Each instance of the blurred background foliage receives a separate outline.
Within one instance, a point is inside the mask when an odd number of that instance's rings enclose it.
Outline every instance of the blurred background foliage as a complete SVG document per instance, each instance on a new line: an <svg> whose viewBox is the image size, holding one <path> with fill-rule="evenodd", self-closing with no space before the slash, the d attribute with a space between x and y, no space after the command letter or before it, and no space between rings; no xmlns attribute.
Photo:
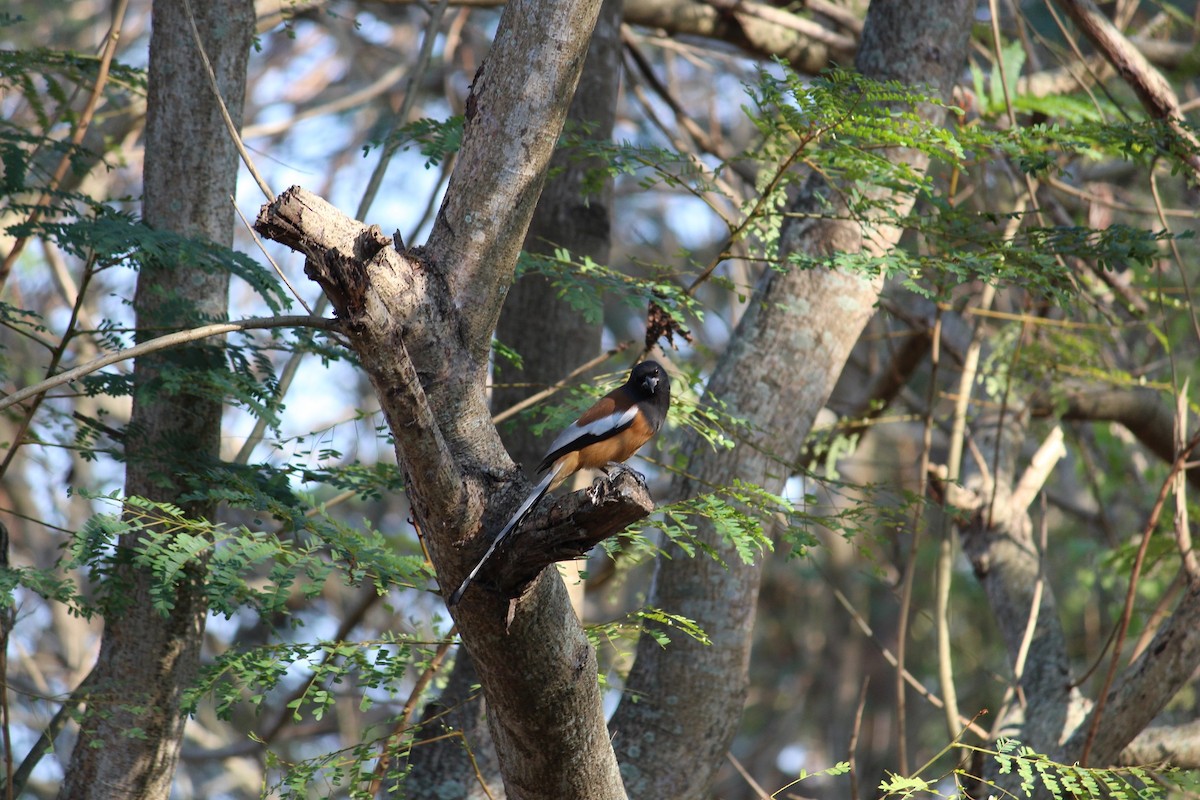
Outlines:
<svg viewBox="0 0 1200 800"><path fill-rule="evenodd" d="M641 337L652 299L693 336L667 355L680 378L671 426L700 425L716 448L741 438L737 409L697 411L697 395L763 270L812 267L778 262L779 210L805 169L822 171L844 190L852 214L873 212L872 186L903 187L918 197L902 247L882 258L834 258L835 265L886 274L887 291L832 397L784 498L739 485L678 501L589 560L584 618L593 628L606 684L616 692L646 614L703 638L687 621L641 605L661 534L686 543L689 514L721 517L746 558L766 558L747 711L717 796L749 799L850 758L861 793L942 751L951 735L927 694L939 695L933 581L947 510L928 499L926 466L945 462L972 340L981 351L969 413L1006 410L1030 416L1025 458L1061 423L1068 450L1032 511L1045 543L1043 570L1056 595L1074 669L1093 696L1104 671L1092 671L1120 617L1140 533L1168 469L1175 407L1192 412L1200 337L1195 311L1197 194L1171 136L1046 3L984 4L949 131L880 111L879 101L929 102L898 86L870 84L835 67L850 63L865 4L825 2L766 9L798 23L741 29L669 22L644 1L626 2L623 85L612 142L568 129L563 141L602 160L617 189L609 264L559 251L525 258L520 269L545 275L616 350ZM70 722L55 714L91 669L99 632L95 611L123 598L106 574L114 534L144 523L152 534L139 554L168 588L197 557L207 558L212 617L176 785L177 797L342 796L367 784L382 742L399 742L454 655L453 634L412 524L386 429L368 384L328 330L283 323L227 337L205 390L225 402L222 460L192 474L194 496L220 500L219 518L201 522L162 504L120 506L123 442L129 436L130 364L124 361L3 412L0 517L7 531L6 743L17 764L56 718L66 736L31 772L28 796L51 796L69 748ZM1 369L6 393L134 344L130 307L136 269L147 257L233 273L232 320L324 309L298 257L238 232L234 253L138 225L149 4L131 7L94 116L81 128L83 101L98 81L98 50L109 28L110 3L11 1L0 15L0 256L13 255L0 314ZM475 0L438 10L410 2L262 2L242 135L270 187L300 184L415 244L424 239L454 161L468 88L497 24L498 8ZM983 591L959 556L950 597L954 679L961 712L989 728L1012 675ZM1196 3L1117 2L1106 9L1178 92L1187 120L1198 105ZM1138 583L1127 649L1142 648L1186 583L1170 522L1163 520ZM598 389L575 384L501 424L555 429ZM927 177L907 174L872 153L895 143L927 150L936 160ZM637 466L656 483L678 464L668 431ZM845 796L846 777L824 773L791 790L806 796ZM1200 704L1192 685L1169 707L1169 721L1195 721ZM233 202L248 219L263 199L246 175ZM366 191L384 152L392 156L376 192ZM897 658L918 687L898 695ZM516 354L498 342L496 382ZM1105 413L1084 401L1098 397L1130 404ZM600 381L618 381L624 364L614 356ZM429 66L415 69L416 53L433 36ZM65 157L68 170L49 192L49 177Z"/></svg>

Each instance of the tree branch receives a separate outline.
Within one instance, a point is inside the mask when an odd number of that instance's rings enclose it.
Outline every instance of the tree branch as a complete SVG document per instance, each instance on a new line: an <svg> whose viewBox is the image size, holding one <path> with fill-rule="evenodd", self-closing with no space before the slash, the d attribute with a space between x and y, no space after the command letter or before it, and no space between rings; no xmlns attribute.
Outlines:
<svg viewBox="0 0 1200 800"><path fill-rule="evenodd" d="M1146 728L1120 753L1119 760L1120 765L1140 765L1168 763L1179 769L1200 769L1200 719L1176 725L1157 725Z"/></svg>
<svg viewBox="0 0 1200 800"><path fill-rule="evenodd" d="M1060 419L1067 421L1102 421L1117 422L1125 427L1148 449L1165 463L1170 464L1175 459L1174 411L1163 399L1159 391L1146 387L1075 386L1060 395L1052 397L1045 395L1035 397L1031 404L1031 414L1036 417L1047 417L1059 413ZM1194 488L1200 488L1200 470L1192 468L1186 470L1187 479Z"/></svg>
<svg viewBox="0 0 1200 800"><path fill-rule="evenodd" d="M832 55L846 59L852 58L858 43L856 38L839 34L809 19L769 5L743 0L706 0L707 4L718 10L723 15L732 15L743 28L752 18L802 35L816 43L820 43L829 47Z"/></svg>
<svg viewBox="0 0 1200 800"><path fill-rule="evenodd" d="M1067 455L1063 442L1063 433L1061 427L1055 426L1035 454L1014 490L1009 502L1012 513L1026 513L1030 505L1042 489L1058 461Z"/></svg>
<svg viewBox="0 0 1200 800"><path fill-rule="evenodd" d="M1161 488L1142 531L1141 543L1132 568L1122 616L1113 644L1110 666L1100 694L1085 724L1079 725L1065 745L1067 756L1082 763L1108 764L1157 714L1194 673L1200 658L1200 584L1191 584L1175 612L1156 634L1151 643L1125 671L1113 687L1125 635L1130 624L1140 575L1150 541L1178 471L1182 468L1200 442L1199 435L1186 442L1172 463L1171 472Z"/></svg>
<svg viewBox="0 0 1200 800"><path fill-rule="evenodd" d="M76 367L54 375L34 385L13 393L0 400L0 411L112 365L118 363L199 340L238 331L287 327L307 327L326 330L335 330L338 326L338 320L307 316L283 316L266 318L254 318L202 326L165 335L116 352L108 353Z"/></svg>
<svg viewBox="0 0 1200 800"><path fill-rule="evenodd" d="M256 229L307 254L306 272L326 289L349 340L373 384L393 434L418 528L443 585L456 585L466 575L476 540L511 513L529 487L503 448L488 409L486 379L491 336L531 214L558 139L600 0L524 0L506 5L493 48L476 78L468 105L464 140L428 245L400 253L379 230L349 218L303 189L290 190L261 212ZM577 796L613 800L626 797L614 753L605 729L595 652L568 602L565 589L555 570L545 570L513 604L486 592L474 592L452 612L487 699L489 724L509 800L548 800Z"/></svg>
<svg viewBox="0 0 1200 800"><path fill-rule="evenodd" d="M445 353L440 341L451 327L446 310L449 300L437 272L413 255L399 253L379 228L355 221L321 198L299 187L291 187L274 201L262 207L254 227L258 233L306 254L305 273L320 285L333 304L380 397L382 409L402 453L401 464L415 490L414 501L425 504L426 523L443 531L456 531L462 520L464 495L456 457L449 446L439 416L435 414L419 373L449 374L452 358L435 365L429 353Z"/></svg>
<svg viewBox="0 0 1200 800"><path fill-rule="evenodd" d="M694 620L711 638L708 647L681 638L665 649L643 633L623 699L610 724L631 797L704 797L736 730L747 692L747 668L762 565L744 563L728 540L708 520L699 520L695 536L722 559L688 558L673 545L657 565L650 604ZM673 479L672 496L688 497L738 479L772 492L781 492L819 409L825 404L850 351L875 308L882 282L861 273L829 269L768 271L756 287L732 339L706 384L705 397L719 397L733 412L749 421L753 434L730 450L714 450L692 433L686 435L681 451L689 470ZM856 62L861 72L874 79L930 84L945 98L964 63L973 5L959 0L922 4L872 3ZM792 200L780 232L780 259L798 251L822 259L840 252L882 254L899 240L902 231L888 221L892 213L903 215L911 208L913 196L878 186L870 189L883 211L867 224L847 214L843 199L815 172ZM923 173L928 160L916 150L888 148L884 157ZM930 103L915 110L927 120L942 120L945 110ZM711 698L704 705L688 702L694 695Z"/></svg>
<svg viewBox="0 0 1200 800"><path fill-rule="evenodd" d="M1155 636L1150 645L1137 660L1126 669L1108 694L1103 718L1093 739L1088 758L1088 763L1103 764L1111 763L1130 743L1135 733L1145 727L1192 677L1200 660L1200 586L1192 586L1187 591L1176 610ZM1078 726L1064 747L1066 757L1078 759L1088 736L1088 724Z"/></svg>
<svg viewBox="0 0 1200 800"><path fill-rule="evenodd" d="M979 456L963 462L962 487L945 484L949 504L970 515L959 531L961 544L985 593L1014 668L1024 659L1024 668L1015 679L1024 699L997 716L996 729L1018 727L1020 739L1041 752L1053 752L1067 726L1073 699L1066 645L1054 593L1045 585L1038 591L1042 555L1034 540L1028 505L1060 451L1062 442L1052 433L1018 483L1017 462L1026 431L1026 416L1012 409L1004 416L993 415L977 421L973 426ZM1028 630L1031 618L1035 620L1031 639Z"/></svg>
<svg viewBox="0 0 1200 800"><path fill-rule="evenodd" d="M568 494L550 505L544 504L531 514L506 546L500 547L483 572L481 584L509 598L516 598L548 565L581 557L599 543L649 515L656 508L645 484L631 470L620 470L608 479L597 478L589 488ZM477 539L477 551L481 555L487 543Z"/></svg>
<svg viewBox="0 0 1200 800"><path fill-rule="evenodd" d="M454 305L463 310L458 334L481 374L486 372L488 354L504 297L510 286L519 254L581 71L600 7L600 0L546 3L539 0L514 0L506 5L488 58L477 71L466 104L463 139L456 166L427 244L445 270Z"/></svg>
<svg viewBox="0 0 1200 800"><path fill-rule="evenodd" d="M1200 181L1200 143L1183 124L1177 96L1164 77L1100 10L1092 0L1058 0L1058 5L1062 7L1092 44L1100 51L1137 95L1142 105L1151 117L1165 121L1176 140L1172 143L1177 154L1190 169L1193 181Z"/></svg>
<svg viewBox="0 0 1200 800"><path fill-rule="evenodd" d="M809 19L765 3L743 0L726 8L718 8L725 3L709 3L702 0L626 0L624 7L624 23L641 27L662 29L672 34L703 37L726 42L759 57L779 57L789 62L797 71L814 75L834 63L850 64L854 58L855 39L819 25ZM504 0L454 0L450 5L473 8L492 8L505 6ZM325 5L325 0L288 4L292 12ZM833 3L812 4L812 10L834 18ZM412 5L418 0L375 0L384 5ZM838 21L854 33L860 33L849 23L846 12L837 14Z"/></svg>

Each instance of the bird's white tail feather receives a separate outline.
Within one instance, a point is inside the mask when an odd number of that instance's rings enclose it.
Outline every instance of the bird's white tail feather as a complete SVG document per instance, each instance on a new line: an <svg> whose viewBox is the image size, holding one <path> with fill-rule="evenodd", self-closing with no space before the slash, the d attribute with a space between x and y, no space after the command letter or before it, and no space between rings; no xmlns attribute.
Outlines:
<svg viewBox="0 0 1200 800"><path fill-rule="evenodd" d="M547 492L564 465L560 462L551 467L492 541L487 550L462 583L449 598L448 605L455 606L459 602L469 586L498 547L517 527Z"/></svg>

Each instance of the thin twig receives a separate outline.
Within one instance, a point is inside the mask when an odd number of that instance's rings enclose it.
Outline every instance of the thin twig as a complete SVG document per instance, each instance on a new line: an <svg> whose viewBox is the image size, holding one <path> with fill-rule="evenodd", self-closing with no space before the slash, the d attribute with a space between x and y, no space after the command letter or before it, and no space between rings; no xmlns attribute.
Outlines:
<svg viewBox="0 0 1200 800"><path fill-rule="evenodd" d="M1164 121L1176 140L1171 150L1189 169L1193 180L1200 179L1200 143L1185 125L1179 109L1179 100L1170 84L1149 61L1099 9L1092 0L1057 0L1059 4L1074 21L1084 35L1113 66L1138 97L1143 107L1151 117Z"/></svg>
<svg viewBox="0 0 1200 800"><path fill-rule="evenodd" d="M261 239L231 197L234 207L254 242L292 294L311 316L321 316L328 304L328 299L323 293L318 299L315 309L310 306L290 282L279 265L271 256L263 244ZM254 450L262 440L269 422L266 415L258 415L252 429L233 460L235 464L246 464ZM276 384L275 399L280 402L286 394L298 370L300 362L305 354L299 351L293 351L280 371Z"/></svg>
<svg viewBox="0 0 1200 800"><path fill-rule="evenodd" d="M922 524L923 508L919 502L913 510L912 538L901 581L896 640L896 672L895 685L898 764L902 775L908 775L908 757L906 736L907 708L905 687L907 639L918 553L924 529ZM918 474L918 497L926 495L932 445L933 409L936 402L937 383L941 357L943 311L939 306L936 311L931 336L930 375L926 409L922 424L922 443Z"/></svg>
<svg viewBox="0 0 1200 800"><path fill-rule="evenodd" d="M750 774L731 751L727 751L726 757L736 770L751 788L759 800L772 800L771 796Z"/></svg>
<svg viewBox="0 0 1200 800"><path fill-rule="evenodd" d="M72 720L80 704L86 701L94 672L90 672L63 702L43 730L41 734L24 758L14 773L10 772L11 780L5 782L5 795L9 800L16 796L21 796L25 785L38 763L52 747L62 729Z"/></svg>
<svg viewBox="0 0 1200 800"><path fill-rule="evenodd" d="M1129 659L1131 663L1139 658L1161 628L1162 623L1168 618L1180 592L1186 584L1186 571L1181 569L1162 593L1152 610L1147 616L1137 640L1132 646ZM1115 632L1115 626L1109 637L1110 643ZM1086 678L1081 678L1077 683L1081 684L1085 682ZM1107 642L1103 651L1107 652Z"/></svg>
<svg viewBox="0 0 1200 800"><path fill-rule="evenodd" d="M1188 267L1179 248L1178 237L1169 235L1167 239L1168 246L1171 251L1173 260L1178 270L1186 301L1190 321L1194 336L1200 342L1200 322L1197 318L1196 309L1188 276ZM1159 221L1167 233L1174 234L1167 219L1158 186L1155 170L1151 169L1149 173L1149 186Z"/></svg>
<svg viewBox="0 0 1200 800"><path fill-rule="evenodd" d="M307 353L301 350L297 350L292 352L278 375L276 397L279 401L286 395L298 371L300 363ZM269 422L265 415L259 415L252 430L234 458L232 463L241 464L247 463L253 451L262 440ZM329 304L328 297L321 293L312 312L315 317L321 318Z"/></svg>
<svg viewBox="0 0 1200 800"><path fill-rule="evenodd" d="M1192 452L1200 443L1200 433L1190 439L1179 452L1166 479L1162 485L1142 533L1142 540L1133 564L1121 619L1113 646L1109 668L1093 709L1086 739L1080 755L1079 764L1086 766L1094 740L1097 734L1108 695L1115 677L1125 637L1131 622L1138 584L1146 553L1166 500L1174 485L1176 474L1183 469Z"/></svg>
<svg viewBox="0 0 1200 800"><path fill-rule="evenodd" d="M126 349L106 354L72 369L54 375L34 385L13 393L0 400L0 411L45 393L52 389L80 378L111 365L184 344L233 332L284 327L308 327L326 330L336 329L340 324L337 320L318 317L298 316L282 316L267 318L248 318L243 320L212 324L164 335Z"/></svg>
<svg viewBox="0 0 1200 800"><path fill-rule="evenodd" d="M899 662L894 654L875 637L873 630L867 622L841 591L835 587L833 591L836 598L862 632L879 650L889 664L893 667L898 667ZM931 692L916 678L907 669L901 672L909 686L928 702L935 707L940 709L946 707L941 698ZM985 742L991 738L987 732L972 720L960 718L961 723L969 730Z"/></svg>
<svg viewBox="0 0 1200 800"><path fill-rule="evenodd" d="M237 206L235 198L230 196L230 201L248 233L260 251L270 264L282 282L310 316L314 315L314 311L291 283L279 265L266 249L262 241L245 216Z"/></svg>
<svg viewBox="0 0 1200 800"><path fill-rule="evenodd" d="M954 569L954 539L948 529L939 537L934 579L935 587L935 611L936 643L939 684L945 704L944 715L949 730L953 731L958 727L953 724L959 716L959 710L955 681L951 643L951 606L950 599Z"/></svg>
<svg viewBox="0 0 1200 800"><path fill-rule="evenodd" d="M1200 581L1200 562L1194 550L1189 527L1186 500L1186 470L1180 470L1176 477L1176 511L1175 528L1177 545L1180 552L1184 569L1190 584ZM1174 262L1178 268L1185 296L1189 317L1195 337L1200 342L1200 322L1197 318L1191 287L1187 277L1187 270L1175 236L1169 236L1168 241ZM1174 422L1174 430L1176 449L1183 446L1187 428L1188 405L1187 401L1188 383L1185 379L1183 387L1176 390L1176 412ZM1150 187L1159 221L1166 231L1171 232L1159 191L1155 172L1150 170ZM1174 384L1174 359L1172 358L1172 371Z"/></svg>
<svg viewBox="0 0 1200 800"><path fill-rule="evenodd" d="M649 86L668 106L674 114L679 125L695 142L700 149L736 166L738 162L732 158L732 153L721 150L711 136L693 120L684 107L683 103L674 96L666 85L658 78L649 62L638 46L637 38L627 25L622 25L621 32L622 43L642 78ZM739 200L743 200L742 196L732 193L732 189L722 182L719 176L714 176L720 186ZM672 138L674 144L681 153L686 151L669 131L663 130L664 134ZM702 167L698 158L692 158Z"/></svg>
<svg viewBox="0 0 1200 800"><path fill-rule="evenodd" d="M1019 127L1016 112L1012 102L1008 78L1005 65L999 19L999 10L996 0L989 0L990 23L991 27L994 62L1000 82L1010 126L1015 129ZM1040 210L1037 199L1037 183L1029 172L1022 172L1028 196L1021 200L1022 204L1027 201L1033 205L1034 211L1040 218ZM1013 220L1019 220L1019 213Z"/></svg>
<svg viewBox="0 0 1200 800"><path fill-rule="evenodd" d="M300 683L279 707L280 711L272 724L257 737L261 746L265 747L275 740L279 733L299 712L293 709L293 704L305 696L312 686L314 678L311 677ZM379 599L379 595L371 590L363 593L359 603L342 618L332 640L340 644L345 641L356 626L361 623L367 612ZM320 668L327 666L335 656L337 648L325 649L320 664ZM309 674L317 674L318 668L311 669Z"/></svg>
<svg viewBox="0 0 1200 800"><path fill-rule="evenodd" d="M739 224L731 229L726 244L703 271L689 285L684 294L689 297L693 297L698 289L710 278L717 268L727 257L733 245L744 237L752 224L773 200L775 192L807 150L811 143L818 140L827 132L843 124L845 120L851 118L857 110L857 104L847 109L842 117L819 129L811 129L802 133L798 132L799 140L788 156L777 165L770 180L758 195L753 207L745 214Z"/></svg>
<svg viewBox="0 0 1200 800"><path fill-rule="evenodd" d="M435 652L429 663L415 683L404 706L401 716L390 733L381 743L379 758L368 791L368 797L374 797L378 794L390 762L394 743L397 739L409 726L418 701L440 669L442 663L454 639L457 629L453 627Z"/></svg>
<svg viewBox="0 0 1200 800"><path fill-rule="evenodd" d="M445 188L453 171L453 167L457 159L457 153L451 153L443 160L438 180L428 197L421 215L411 227L409 237L403 240L407 242L415 242L419 233L434 216Z"/></svg>
<svg viewBox="0 0 1200 800"><path fill-rule="evenodd" d="M183 0L183 4L193 36L215 100L229 135L243 162L268 201L273 203L275 195L257 169L243 143L237 128L230 115L219 86L216 75L203 43L189 0Z"/></svg>
<svg viewBox="0 0 1200 800"><path fill-rule="evenodd" d="M587 372L612 357L624 351L634 344L634 340L627 340L593 358L572 370L567 376L543 390L524 399L493 416L492 423L496 425L562 390L578 376Z"/></svg>
<svg viewBox="0 0 1200 800"><path fill-rule="evenodd" d="M98 66L97 77L88 100L80 115L70 141L71 149L80 146L88 130L108 79L110 67L114 58L129 0L118 0L113 10L113 21L105 40ZM41 207L49 201L53 192L57 189L74 160L69 148L63 155L25 224L30 227L41 218ZM0 265L0 289L5 284L16 261L28 240L28 236L21 236L15 241L11 250Z"/></svg>
<svg viewBox="0 0 1200 800"><path fill-rule="evenodd" d="M1023 677L1028 656L1037 627L1045 585L1044 563L1047 538L1047 524L1044 506L1040 521L1041 531L1041 543L1038 576L1035 581L1025 628L1013 665L1013 681L1006 693L1005 705L1013 692L1021 692L1020 684ZM1043 493L1043 507L1046 499Z"/></svg>
<svg viewBox="0 0 1200 800"><path fill-rule="evenodd" d="M243 128L242 135L243 139L265 138L285 132L304 120L325 116L329 116L353 109L392 89L403 76L407 67L402 62L392 67L366 86L322 104L305 108L289 118L247 126Z"/></svg>
<svg viewBox="0 0 1200 800"><path fill-rule="evenodd" d="M856 754L870 678L866 676L861 685L851 736L848 746L848 756L850 787L850 800L859 800L859 792Z"/></svg>
<svg viewBox="0 0 1200 800"><path fill-rule="evenodd" d="M374 201L389 163L397 148L397 143L388 141L395 130L405 122L416 100L417 88L429 65L441 20L448 5L448 0L440 0L436 6L429 10L430 18L425 30L417 60L407 82L401 107L394 119L393 124L384 135L385 144L379 161L372 172L365 189L355 216L360 220L364 219Z"/></svg>
<svg viewBox="0 0 1200 800"><path fill-rule="evenodd" d="M1196 217L1196 209L1184 208L1167 208L1159 205L1154 209L1146 208L1130 203L1123 202L1112 197L1102 196L1071 184L1063 180L1047 174L1042 180L1045 184L1057 190L1095 205L1135 214L1150 215L1157 214L1161 217L1177 217L1192 220Z"/></svg>
<svg viewBox="0 0 1200 800"><path fill-rule="evenodd" d="M702 175L725 194L703 190L686 182L678 188L690 193L709 207L731 231L735 226L714 197L732 206L744 200L744 196L701 160L685 142L659 118L654 105L645 95L639 79L644 80L676 115L676 120L691 137L699 148L725 160L727 156L722 156L710 142L710 137L691 120L654 73L649 63L637 48L637 38L627 26L622 26L621 32L624 51L632 62L635 69L627 68L626 73L629 91L637 98L647 119L671 142L672 147L686 158L698 174Z"/></svg>
<svg viewBox="0 0 1200 800"><path fill-rule="evenodd" d="M8 779L13 775L12 745L8 679L9 671L7 657L10 633L15 621L15 609L11 604L6 608L0 608L0 733L4 750L5 800L13 800L14 796L13 780ZM0 569L7 570L9 566L9 535L7 526L0 522Z"/></svg>
<svg viewBox="0 0 1200 800"><path fill-rule="evenodd" d="M1177 546L1189 584L1196 585L1200 580L1200 563L1194 550L1190 531L1186 495L1186 470L1182 469L1176 475L1175 497L1176 501L1175 530ZM1176 432L1177 447L1182 447L1185 439L1188 414L1188 387L1189 383L1186 379L1177 397Z"/></svg>
<svg viewBox="0 0 1200 800"><path fill-rule="evenodd" d="M1015 696L1023 706L1024 698L1020 684L1039 619L1042 599L1045 588L1044 560L1048 545L1048 528L1046 510L1046 496L1043 492L1040 525L1039 563L1038 576L1035 582L1025 628L1013 665L1013 680L1008 686L999 707L1006 708ZM1026 508L1045 483L1053 467L1066 453L1062 443L1063 434L1060 427L1056 426L1036 453L1021 479L1009 502L1013 513L1027 513ZM998 726L1005 717L1004 712L996 716Z"/></svg>
<svg viewBox="0 0 1200 800"><path fill-rule="evenodd" d="M71 310L71 314L60 340L54 347L46 370L47 374L53 373L58 367L70 343L73 339L76 327L82 311L87 288L93 274L93 262L89 260L85 264L80 286ZM0 464L0 480L6 474L22 444L42 401L41 395L26 410L13 434L12 443ZM6 407L0 400L0 410Z"/></svg>

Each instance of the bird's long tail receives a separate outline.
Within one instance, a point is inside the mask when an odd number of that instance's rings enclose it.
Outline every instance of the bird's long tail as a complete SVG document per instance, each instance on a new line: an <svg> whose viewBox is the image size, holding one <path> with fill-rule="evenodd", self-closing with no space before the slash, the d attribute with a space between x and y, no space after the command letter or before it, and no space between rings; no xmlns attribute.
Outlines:
<svg viewBox="0 0 1200 800"><path fill-rule="evenodd" d="M501 543L513 532L548 491L564 465L560 462L555 464L543 477L492 541L486 552L457 589L453 592L448 601L449 606L456 606L470 585Z"/></svg>

